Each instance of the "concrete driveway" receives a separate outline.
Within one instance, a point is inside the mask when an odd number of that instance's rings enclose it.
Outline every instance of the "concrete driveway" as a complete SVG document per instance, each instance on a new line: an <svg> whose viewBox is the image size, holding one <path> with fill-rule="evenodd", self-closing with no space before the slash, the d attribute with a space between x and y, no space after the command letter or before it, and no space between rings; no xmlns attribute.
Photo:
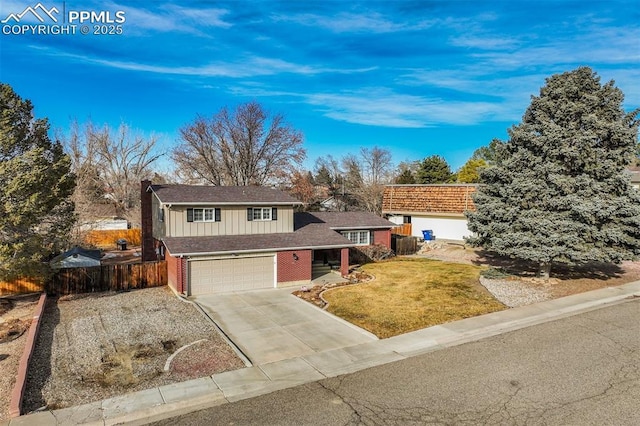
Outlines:
<svg viewBox="0 0 640 426"><path fill-rule="evenodd" d="M266 290L198 296L193 299L218 325L249 359L255 365L259 365L307 355L328 350L341 348L377 340L376 336L320 309L292 295L292 289L270 289Z"/></svg>

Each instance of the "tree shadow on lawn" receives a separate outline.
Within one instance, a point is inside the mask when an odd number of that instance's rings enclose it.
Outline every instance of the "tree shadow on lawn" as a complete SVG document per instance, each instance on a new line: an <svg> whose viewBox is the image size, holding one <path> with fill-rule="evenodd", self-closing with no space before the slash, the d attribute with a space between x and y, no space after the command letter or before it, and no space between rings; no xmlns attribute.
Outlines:
<svg viewBox="0 0 640 426"><path fill-rule="evenodd" d="M621 265L601 262L589 262L581 265L570 265L559 263L552 263L551 277L561 280L572 280L583 279L606 280L620 278L626 273ZM522 277L536 277L538 270L538 263L524 260L500 256L495 253L480 249L477 252L477 258L471 262L479 266L488 266L502 270L511 275Z"/></svg>

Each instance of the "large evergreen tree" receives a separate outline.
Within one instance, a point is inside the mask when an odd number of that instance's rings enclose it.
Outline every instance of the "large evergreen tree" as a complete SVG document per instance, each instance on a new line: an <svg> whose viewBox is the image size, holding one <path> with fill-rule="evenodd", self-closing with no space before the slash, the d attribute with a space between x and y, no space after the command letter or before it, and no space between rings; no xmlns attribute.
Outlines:
<svg viewBox="0 0 640 426"><path fill-rule="evenodd" d="M453 178L453 174L449 165L445 159L438 155L432 155L421 161L416 172L416 176L415 177L416 183L423 184L441 184L450 182Z"/></svg>
<svg viewBox="0 0 640 426"><path fill-rule="evenodd" d="M0 84L0 279L11 279L20 276L40 276L48 270L44 261L64 247L74 220L71 198L75 184L75 178L70 171L70 157L64 153L60 143L51 141L48 135L48 123L46 119L34 119L32 102L20 98L8 84Z"/></svg>
<svg viewBox="0 0 640 426"><path fill-rule="evenodd" d="M540 276L548 278L552 263L580 264L591 261L616 262L636 257L640 252L640 193L632 188L625 168L633 161L638 135L637 110L626 114L622 107L623 93L611 82L601 85L599 77L588 67L549 77L538 95L534 96L520 123L509 130L509 141L497 150L498 160L493 167L485 168L481 175L482 182L473 198L478 211L468 213L469 228L475 235L468 241L498 254L537 262L540 266Z"/></svg>

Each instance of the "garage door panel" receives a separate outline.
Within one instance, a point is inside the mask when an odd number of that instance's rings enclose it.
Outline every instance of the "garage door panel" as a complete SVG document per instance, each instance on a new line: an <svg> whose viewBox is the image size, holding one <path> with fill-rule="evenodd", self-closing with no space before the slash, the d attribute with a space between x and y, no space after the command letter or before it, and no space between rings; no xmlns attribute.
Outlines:
<svg viewBox="0 0 640 426"><path fill-rule="evenodd" d="M194 295L256 289L274 288L274 255L267 256L202 260L190 260L190 294Z"/></svg>

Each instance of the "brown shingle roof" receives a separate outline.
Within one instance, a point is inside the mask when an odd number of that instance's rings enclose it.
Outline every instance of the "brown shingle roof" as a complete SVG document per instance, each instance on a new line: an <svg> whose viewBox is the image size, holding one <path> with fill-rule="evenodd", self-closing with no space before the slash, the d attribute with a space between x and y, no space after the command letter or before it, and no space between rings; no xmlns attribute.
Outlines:
<svg viewBox="0 0 640 426"><path fill-rule="evenodd" d="M407 213L414 212L448 214L461 214L468 210L476 210L470 195L476 190L476 185L466 184L451 184L449 185L390 185L385 188L383 198L382 213Z"/></svg>
<svg viewBox="0 0 640 426"><path fill-rule="evenodd" d="M313 249L351 247L356 245L340 234L327 228L323 225L311 224L295 232L287 233L262 234L252 235L209 236L203 237L170 237L162 239L169 252L173 255L210 254L253 252L261 252L298 249Z"/></svg>
<svg viewBox="0 0 640 426"><path fill-rule="evenodd" d="M301 204L300 202L286 193L278 190L266 187L246 186L206 186L184 185L153 185L150 187L162 203L171 204L227 205L288 205Z"/></svg>
<svg viewBox="0 0 640 426"><path fill-rule="evenodd" d="M337 230L344 229L378 229L391 228L397 225L370 212L307 212L305 213L296 213L295 218L296 229L309 223L321 223L331 229Z"/></svg>

